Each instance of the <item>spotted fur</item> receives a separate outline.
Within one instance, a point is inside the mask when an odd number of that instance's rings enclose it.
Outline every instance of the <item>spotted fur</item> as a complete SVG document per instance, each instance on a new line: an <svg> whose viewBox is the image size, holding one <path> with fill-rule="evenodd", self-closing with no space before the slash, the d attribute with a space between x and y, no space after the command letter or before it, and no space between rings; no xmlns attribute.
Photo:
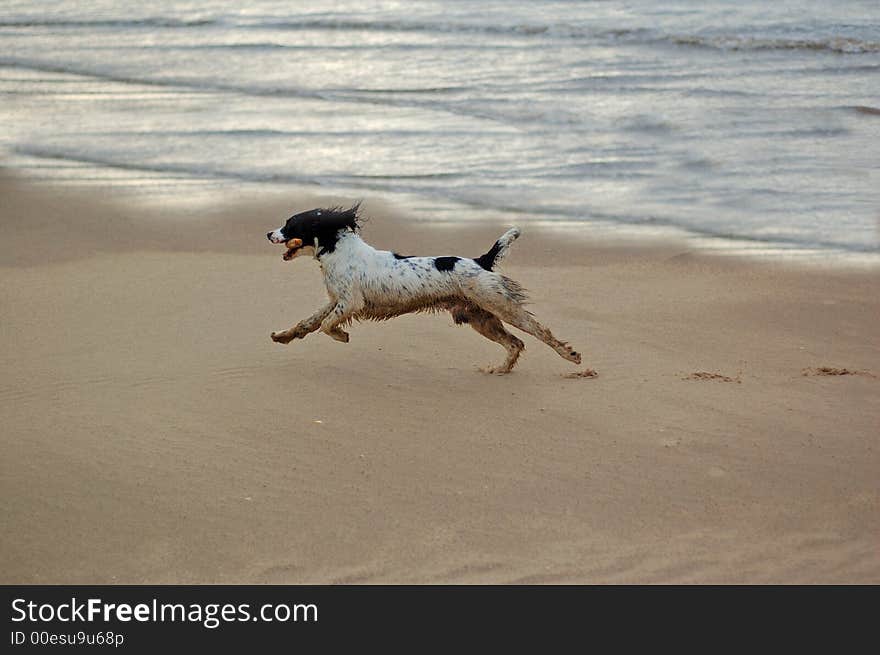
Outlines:
<svg viewBox="0 0 880 655"><path fill-rule="evenodd" d="M316 209L293 216L281 227L267 234L268 240L278 244L296 244L285 253L285 261L306 253L312 254L320 264L329 298L328 305L289 329L272 333L272 341L285 344L319 330L339 341L348 342L350 336L341 328L355 320L386 320L406 313L449 311L457 324L468 324L481 335L502 345L507 350L507 359L500 365L486 370L493 373L509 373L524 347L523 342L507 331L502 322L506 322L540 339L567 360L579 364L582 356L558 340L525 309L526 293L519 283L493 270L521 233L514 227L499 238L488 252L475 259L451 256L433 257L406 256L373 248L359 236L358 205L346 210L340 208Z"/></svg>

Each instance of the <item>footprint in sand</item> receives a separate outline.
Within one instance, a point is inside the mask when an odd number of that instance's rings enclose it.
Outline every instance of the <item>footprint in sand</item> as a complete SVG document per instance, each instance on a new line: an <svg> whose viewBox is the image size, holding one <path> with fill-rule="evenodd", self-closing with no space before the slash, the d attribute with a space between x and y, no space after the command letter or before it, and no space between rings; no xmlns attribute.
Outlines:
<svg viewBox="0 0 880 655"><path fill-rule="evenodd" d="M711 380L727 382L735 382L739 384L741 383L740 373L739 372L735 378L717 373L698 371L681 378L684 380L699 380L704 381Z"/></svg>
<svg viewBox="0 0 880 655"><path fill-rule="evenodd" d="M866 370L856 370L844 368L839 368L823 366L823 367L806 368L802 370L802 376L858 376L876 378L877 376Z"/></svg>
<svg viewBox="0 0 880 655"><path fill-rule="evenodd" d="M562 377L569 379L588 378L594 378L598 377L598 373L593 369L587 368L585 370L567 374L563 374Z"/></svg>

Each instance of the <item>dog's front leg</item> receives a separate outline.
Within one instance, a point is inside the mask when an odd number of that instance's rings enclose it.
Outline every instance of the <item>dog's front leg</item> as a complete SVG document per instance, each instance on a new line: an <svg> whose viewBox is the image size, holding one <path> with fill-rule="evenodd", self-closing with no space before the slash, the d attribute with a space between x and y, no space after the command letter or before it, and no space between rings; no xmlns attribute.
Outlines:
<svg viewBox="0 0 880 655"><path fill-rule="evenodd" d="M336 302L331 302L311 316L301 321L296 325L286 330L271 333L272 340L278 343L286 344L295 339L300 339L320 328L324 319L329 316L336 306Z"/></svg>
<svg viewBox="0 0 880 655"><path fill-rule="evenodd" d="M340 299L329 314L323 319L320 326L320 330L336 340L345 343L349 343L349 335L340 326L350 319L353 313L350 304Z"/></svg>

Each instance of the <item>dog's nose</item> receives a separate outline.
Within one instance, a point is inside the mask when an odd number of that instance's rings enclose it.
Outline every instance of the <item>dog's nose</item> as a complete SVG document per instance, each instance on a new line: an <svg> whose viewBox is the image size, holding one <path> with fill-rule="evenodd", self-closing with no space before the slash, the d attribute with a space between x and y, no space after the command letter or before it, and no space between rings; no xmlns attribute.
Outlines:
<svg viewBox="0 0 880 655"><path fill-rule="evenodd" d="M271 241L272 241L272 237L273 231L272 233L271 231L267 233L267 238Z"/></svg>

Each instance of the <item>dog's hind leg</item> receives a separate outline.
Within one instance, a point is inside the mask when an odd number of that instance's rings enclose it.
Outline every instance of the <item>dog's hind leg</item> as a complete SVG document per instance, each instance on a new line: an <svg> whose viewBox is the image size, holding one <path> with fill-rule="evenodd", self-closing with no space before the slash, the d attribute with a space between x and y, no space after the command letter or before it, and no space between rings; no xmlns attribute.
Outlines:
<svg viewBox="0 0 880 655"><path fill-rule="evenodd" d="M466 323L484 337L501 345L507 350L507 357L503 364L493 367L480 368L483 372L495 374L505 374L510 372L515 365L524 347L523 342L505 329L501 321L495 316L489 312L475 307L456 306L451 311L456 324Z"/></svg>
<svg viewBox="0 0 880 655"><path fill-rule="evenodd" d="M286 330L271 333L272 340L278 343L286 344L295 339L300 339L317 330L321 327L322 321L333 311L336 306L336 302L332 302L327 305L311 316L301 321L296 325Z"/></svg>
<svg viewBox="0 0 880 655"><path fill-rule="evenodd" d="M509 310L497 313L504 321L534 336L552 348L563 358L578 365L581 363L581 355L570 347L568 343L559 341L550 330L538 322L531 313L519 306L515 306Z"/></svg>
<svg viewBox="0 0 880 655"><path fill-rule="evenodd" d="M495 294L489 298L482 296L480 305L505 322L536 337L552 348L563 358L576 364L581 364L581 355L572 349L568 344L557 339L550 330L541 324L518 302L509 298L502 294Z"/></svg>
<svg viewBox="0 0 880 655"><path fill-rule="evenodd" d="M475 283L465 289L467 300L509 324L534 336L552 348L563 358L576 364L581 364L581 355L573 350L568 344L558 340L549 329L539 323L522 305L526 297L525 292L517 282L504 276L493 273L485 273L475 278Z"/></svg>

